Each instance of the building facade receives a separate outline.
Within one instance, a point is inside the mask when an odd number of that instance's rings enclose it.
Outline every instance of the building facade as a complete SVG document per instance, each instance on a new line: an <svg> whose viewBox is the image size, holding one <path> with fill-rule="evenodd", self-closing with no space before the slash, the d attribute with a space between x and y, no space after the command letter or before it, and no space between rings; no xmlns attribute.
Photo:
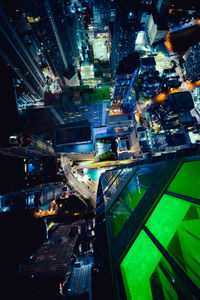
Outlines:
<svg viewBox="0 0 200 300"><path fill-rule="evenodd" d="M7 66L11 68L13 72L15 80L15 87L21 87L21 91L20 95L24 102L29 102L32 104L42 98L44 93L45 87L45 79L36 62L35 62L33 54L27 48L24 42L18 33L15 29L12 23L8 17L3 10L2 6L0 6L0 26L1 44L0 55L7 65Z"/></svg>
<svg viewBox="0 0 200 300"><path fill-rule="evenodd" d="M188 80L193 80L195 81L200 79L200 68L199 70L200 64L200 43L198 43L190 48L190 50L186 56L184 62L185 74Z"/></svg>
<svg viewBox="0 0 200 300"><path fill-rule="evenodd" d="M198 183L200 179L198 170L200 166L199 156L186 158L151 164L138 165L108 171L100 177L101 193L99 188L99 195L97 202L97 218L100 218L100 211L105 209L107 235L108 239L108 252L110 259L110 268L113 280L114 299L169 299L187 299L191 298L198 299L200 294L199 288L200 284L198 276L199 266L196 259L199 245L199 233L195 224L199 223L199 196ZM104 269L101 265L99 270Z"/></svg>
<svg viewBox="0 0 200 300"><path fill-rule="evenodd" d="M54 75L57 79L61 87L63 87L66 85L71 85L70 81L73 76L68 76L68 72L69 68L75 64L75 58L76 52L74 52L74 45L72 40L74 36L71 32L71 27L72 25L69 18L67 18L67 7L63 1L55 2L51 0L46 0L48 1L34 3L30 2L29 6L26 13L27 18L37 40L41 46L41 50L44 54L49 65ZM74 76L76 72L74 68Z"/></svg>

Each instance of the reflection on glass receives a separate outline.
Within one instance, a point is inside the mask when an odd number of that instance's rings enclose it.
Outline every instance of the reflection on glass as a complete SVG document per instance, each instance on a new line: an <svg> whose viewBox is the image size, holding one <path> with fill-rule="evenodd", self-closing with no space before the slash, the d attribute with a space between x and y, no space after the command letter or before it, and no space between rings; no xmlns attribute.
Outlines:
<svg viewBox="0 0 200 300"><path fill-rule="evenodd" d="M193 162L185 162L175 177L173 181L170 185L168 189L168 191L177 193L182 195L189 196L195 198L200 199L200 161L195 161Z"/></svg>
<svg viewBox="0 0 200 300"><path fill-rule="evenodd" d="M111 208L109 214L110 215L112 231L114 236L116 237L118 233L119 233L126 222L130 216L130 214L129 212L123 204L122 204L119 200L115 202L115 203Z"/></svg>
<svg viewBox="0 0 200 300"><path fill-rule="evenodd" d="M186 300L190 299L192 300L196 299L192 294L190 289L180 277L175 270L166 260L156 246L144 231L142 230L122 261L120 265L123 280L126 294L128 300Z"/></svg>
<svg viewBox="0 0 200 300"><path fill-rule="evenodd" d="M105 175L103 174L101 181L102 179L102 184L104 184L104 200L106 204L110 201L112 200L116 193L119 189L124 183L127 179L127 177L133 170L132 168L128 168L121 171L121 169L117 170L117 173L114 169L113 172L114 173L106 172ZM109 182L110 178L112 180ZM105 187L105 183L106 181L106 185Z"/></svg>
<svg viewBox="0 0 200 300"><path fill-rule="evenodd" d="M151 232L158 240L176 260L180 265L184 271L199 288L200 288L200 241L200 210L199 206L194 205L189 202L168 195L164 195L160 201L146 224L148 228Z"/></svg>
<svg viewBox="0 0 200 300"><path fill-rule="evenodd" d="M129 182L128 186L127 184L127 189L124 190L120 195L120 196L130 209L133 211L143 196L145 194L146 190L138 186L134 185Z"/></svg>
<svg viewBox="0 0 200 300"><path fill-rule="evenodd" d="M136 184L146 186L150 186L154 181L157 176L159 171L163 164L164 163L158 163L158 164L147 166L149 165L141 166L140 165L139 169L132 178L130 182L132 184Z"/></svg>
<svg viewBox="0 0 200 300"><path fill-rule="evenodd" d="M143 230L142 230L124 258L120 265L121 270L126 294L128 300L130 299L139 300L148 300L152 299L152 293L151 289L150 278L159 262L162 256L160 252L151 240ZM160 300L159 297L155 300Z"/></svg>
<svg viewBox="0 0 200 300"><path fill-rule="evenodd" d="M152 292L152 299L158 300L156 299L162 300L171 299L176 300L180 299L181 300L195 299L195 298L191 293L191 292L174 269L171 266L163 256L158 265L152 275L150 279L151 288Z"/></svg>

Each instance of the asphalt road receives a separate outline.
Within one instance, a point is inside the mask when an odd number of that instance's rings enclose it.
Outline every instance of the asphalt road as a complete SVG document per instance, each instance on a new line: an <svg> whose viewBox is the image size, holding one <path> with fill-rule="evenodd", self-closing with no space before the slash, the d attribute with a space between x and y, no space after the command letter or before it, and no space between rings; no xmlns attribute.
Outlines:
<svg viewBox="0 0 200 300"><path fill-rule="evenodd" d="M74 188L76 190L83 195L90 198L92 201L95 208L96 202L96 193L92 192L90 185L80 181L80 180L75 177L75 174L72 173L71 167L69 161L66 157L62 157L61 159L64 170L65 173L69 182Z"/></svg>

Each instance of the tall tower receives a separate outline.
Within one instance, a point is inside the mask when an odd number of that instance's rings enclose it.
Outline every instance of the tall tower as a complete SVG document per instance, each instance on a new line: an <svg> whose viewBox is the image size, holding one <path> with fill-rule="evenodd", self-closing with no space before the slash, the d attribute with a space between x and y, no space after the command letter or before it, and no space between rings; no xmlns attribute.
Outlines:
<svg viewBox="0 0 200 300"><path fill-rule="evenodd" d="M45 80L43 75L39 69L32 56L28 49L25 46L21 38L14 28L12 24L3 10L3 9L0 5L0 41L1 39L0 55L7 64L7 65L11 67L19 81L23 85L24 93L34 100L40 99L43 97Z"/></svg>
<svg viewBox="0 0 200 300"><path fill-rule="evenodd" d="M136 35L136 29L138 29L139 22L138 24L137 10L133 9L131 6L129 7L124 4L123 5L119 5L116 9L116 16L115 21L113 26L112 45L111 63L112 69L112 73L113 77L115 77L116 71L120 61L125 57L134 52Z"/></svg>
<svg viewBox="0 0 200 300"><path fill-rule="evenodd" d="M39 1L31 1L27 9L27 18L30 22L30 24L35 35L41 46L41 49L44 54L51 69L54 75L58 80L61 87L63 87L66 85L71 85L70 81L75 74L75 68L73 75L71 70L75 63L74 55L73 50L72 40L70 36L70 25L68 22L66 6L63 1L47 0L43 2Z"/></svg>
<svg viewBox="0 0 200 300"><path fill-rule="evenodd" d="M158 0L157 3L157 9L159 13L163 14L167 13L169 8L170 2L170 0Z"/></svg>

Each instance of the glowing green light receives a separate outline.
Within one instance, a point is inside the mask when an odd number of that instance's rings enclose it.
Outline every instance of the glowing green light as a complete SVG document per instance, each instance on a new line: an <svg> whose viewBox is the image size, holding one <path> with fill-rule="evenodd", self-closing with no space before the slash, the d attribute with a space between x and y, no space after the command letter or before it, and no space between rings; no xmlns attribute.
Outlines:
<svg viewBox="0 0 200 300"><path fill-rule="evenodd" d="M200 263L199 259L200 247L199 239L200 233L200 210L199 206L170 195L164 194L159 202L151 214L145 225L156 238L163 247L172 255L183 270L198 287L200 287L200 281L199 277L200 271ZM157 291L154 291L155 295L152 294L152 286L156 287L156 284L152 285L154 278L156 273L161 285L161 290L167 300L170 294L173 299L178 299L175 286L179 285L184 295L185 291L185 286L178 277L171 265L166 267L166 263L163 263L162 255L158 249L145 232L146 231L142 230L133 243L120 265L123 280L127 299L136 300L149 300L154 299ZM183 164L170 185L168 191L193 198L200 199L200 161L191 161ZM146 190L135 185L132 179L120 196L127 205L133 211L145 193ZM188 296L191 291L188 288ZM124 226L125 221L120 229Z"/></svg>
<svg viewBox="0 0 200 300"><path fill-rule="evenodd" d="M181 222L186 214L191 204L188 202L176 198L168 195L163 195L162 199L160 201L150 217L146 225L151 232L158 240L164 247L167 247L172 238Z"/></svg>
<svg viewBox="0 0 200 300"><path fill-rule="evenodd" d="M179 194L188 196L200 199L200 161L196 161L192 162L185 162L175 177L173 181L170 185L168 189L168 191L174 192Z"/></svg>
<svg viewBox="0 0 200 300"><path fill-rule="evenodd" d="M146 190L140 187L135 185L130 185L132 186L128 186L128 193L126 190L122 193L121 197L122 197L124 201L132 211L134 210L137 205L140 201L144 194L145 194Z"/></svg>
<svg viewBox="0 0 200 300"><path fill-rule="evenodd" d="M120 266L124 283L127 299L142 300L149 300L153 299L151 289L150 282L150 278L159 262L162 256L159 251L150 239L143 230L142 230L122 262Z"/></svg>
<svg viewBox="0 0 200 300"><path fill-rule="evenodd" d="M153 299L152 296L150 283L150 279L162 256L159 251L143 230L139 235L128 252L121 264L121 269L125 287L126 294L128 299L141 300L148 300ZM157 238L162 245L166 247L168 246L178 227L190 207L190 203L181 200L171 196L164 195L153 212L146 224L151 233Z"/></svg>

